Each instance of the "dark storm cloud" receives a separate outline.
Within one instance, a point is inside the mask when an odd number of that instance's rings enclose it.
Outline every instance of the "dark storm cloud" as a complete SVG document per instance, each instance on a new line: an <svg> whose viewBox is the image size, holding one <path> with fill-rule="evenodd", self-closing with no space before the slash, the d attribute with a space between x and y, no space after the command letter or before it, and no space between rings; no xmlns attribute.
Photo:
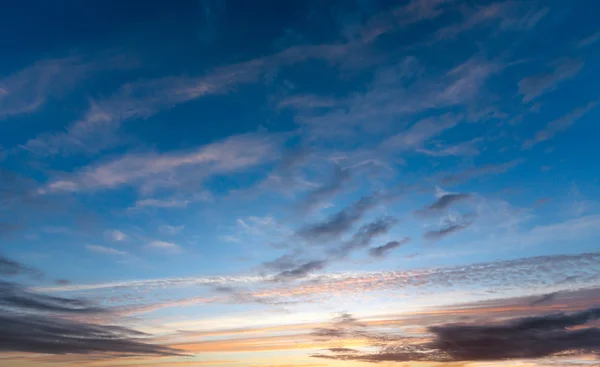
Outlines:
<svg viewBox="0 0 600 367"><path fill-rule="evenodd" d="M381 246L371 248L369 251L369 254L374 257L382 257L386 255L394 249L402 246L410 242L411 239L407 237L399 241L391 241Z"/></svg>
<svg viewBox="0 0 600 367"><path fill-rule="evenodd" d="M463 201L472 197L472 194L462 193L450 194L445 194L441 196L433 203L427 207L416 212L418 213L416 214L425 215L436 213L444 210L448 208L452 205L459 202Z"/></svg>
<svg viewBox="0 0 600 367"><path fill-rule="evenodd" d="M586 310L573 313L558 313L540 316L512 319L500 323L485 325L475 325L453 324L432 327L428 329L434 338L428 341L404 339L402 343L385 346L375 353L358 353L342 351L325 354L316 354L312 357L341 360L349 360L369 362L403 362L418 361L441 362L472 361L488 361L512 359L538 359L565 352L576 351L583 354L600 352L600 328L594 327L581 328L574 330L569 328L582 326L590 322L600 319L600 308L591 308Z"/></svg>
<svg viewBox="0 0 600 367"><path fill-rule="evenodd" d="M87 301L39 294L26 289L16 283L0 280L0 351L41 353L48 354L85 354L106 353L120 355L179 355L178 351L164 346L150 344L144 341L145 334L127 328L107 325L91 324L81 321L75 321L72 316L95 315L109 315L108 311L97 307ZM36 271L10 259L0 258L0 275L9 276Z"/></svg>
<svg viewBox="0 0 600 367"><path fill-rule="evenodd" d="M297 235L306 240L319 241L330 241L348 232L356 223L362 219L365 214L377 204L377 199L373 196L366 196L349 206L328 218L322 222L306 226L297 231Z"/></svg>

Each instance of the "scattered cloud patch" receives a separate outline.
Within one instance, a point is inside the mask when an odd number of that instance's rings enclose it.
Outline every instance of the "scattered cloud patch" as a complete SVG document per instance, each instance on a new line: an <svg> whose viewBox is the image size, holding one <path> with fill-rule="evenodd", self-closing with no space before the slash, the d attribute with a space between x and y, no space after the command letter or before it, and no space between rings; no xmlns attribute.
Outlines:
<svg viewBox="0 0 600 367"><path fill-rule="evenodd" d="M391 251L404 245L410 243L411 239L407 237L403 239L398 241L390 241L383 245L371 248L369 251L370 256L378 258L386 256Z"/></svg>
<svg viewBox="0 0 600 367"><path fill-rule="evenodd" d="M566 80L573 78L583 67L583 62L575 59L566 59L555 63L553 66L553 70L549 72L530 76L523 78L519 83L519 92L523 97L523 102L527 103L536 99L542 95L557 88L558 84Z"/></svg>
<svg viewBox="0 0 600 367"><path fill-rule="evenodd" d="M97 245L91 245L90 244L86 245L86 247L89 251L101 254L109 255L113 255L124 256L129 254L127 252L108 247Z"/></svg>
<svg viewBox="0 0 600 367"><path fill-rule="evenodd" d="M157 240L156 240L149 242L148 247L154 249L170 253L180 253L182 252L182 248L178 245L172 242L163 241Z"/></svg>

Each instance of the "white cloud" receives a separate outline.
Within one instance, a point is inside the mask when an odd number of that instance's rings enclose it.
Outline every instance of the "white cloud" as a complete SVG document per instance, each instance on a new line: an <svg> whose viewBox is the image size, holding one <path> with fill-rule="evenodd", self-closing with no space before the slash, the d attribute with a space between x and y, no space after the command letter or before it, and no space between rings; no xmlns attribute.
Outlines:
<svg viewBox="0 0 600 367"><path fill-rule="evenodd" d="M137 185L144 191L150 192L159 187L166 187L177 186L182 181L194 179L194 182L200 182L204 179L217 174L224 174L242 170L262 164L276 159L279 139L273 136L266 136L258 134L249 134L236 136L204 146L192 151L181 152L134 154L129 154L105 163L93 164L64 178L48 183L44 192L84 191L92 191L110 189L126 185Z"/></svg>
<svg viewBox="0 0 600 367"><path fill-rule="evenodd" d="M165 241L155 240L149 243L147 247L172 253L179 253L182 251L181 247L174 243Z"/></svg>
<svg viewBox="0 0 600 367"><path fill-rule="evenodd" d="M111 255L116 255L123 256L127 255L127 252L122 251L112 248L103 246L95 245L86 245L86 247L89 251L102 254Z"/></svg>
<svg viewBox="0 0 600 367"><path fill-rule="evenodd" d="M553 70L549 72L533 75L523 78L518 84L520 94L523 95L523 102L529 102L550 91L554 90L560 82L573 78L583 67L583 62L575 59L565 59L558 62L553 65Z"/></svg>
<svg viewBox="0 0 600 367"><path fill-rule="evenodd" d="M128 55L124 57L123 50L101 52L86 56L76 55L60 58L41 60L21 70L0 79L0 119L33 112L42 106L50 96L61 94L70 89L90 75L103 71L131 68L138 63Z"/></svg>
<svg viewBox="0 0 600 367"><path fill-rule="evenodd" d="M119 230L113 230L109 232L110 238L114 241L123 241L127 239L128 237L126 234Z"/></svg>
<svg viewBox="0 0 600 367"><path fill-rule="evenodd" d="M188 200L166 199L167 200L155 199L142 199L135 202L134 206L131 207L131 209L139 209L148 207L161 208L182 208L187 206L191 202Z"/></svg>
<svg viewBox="0 0 600 367"><path fill-rule="evenodd" d="M523 144L523 148L528 149L539 143L550 139L556 134L566 130L574 124L578 120L584 116L598 104L598 101L592 101L583 107L579 107L567 114L557 119L550 122L541 130L537 132L534 138L526 140Z"/></svg>
<svg viewBox="0 0 600 367"><path fill-rule="evenodd" d="M181 232L184 228L184 225L175 226L171 225L162 225L158 228L161 233L170 234L177 234Z"/></svg>

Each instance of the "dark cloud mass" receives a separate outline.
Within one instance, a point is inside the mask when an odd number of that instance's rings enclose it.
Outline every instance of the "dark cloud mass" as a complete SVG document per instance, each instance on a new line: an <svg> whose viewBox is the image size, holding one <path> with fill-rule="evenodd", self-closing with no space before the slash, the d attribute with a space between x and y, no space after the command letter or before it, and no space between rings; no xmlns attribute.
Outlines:
<svg viewBox="0 0 600 367"><path fill-rule="evenodd" d="M374 257L382 257L386 255L394 249L402 246L410 242L410 238L407 237L399 241L391 241L381 246L371 248L369 251L369 254Z"/></svg>
<svg viewBox="0 0 600 367"><path fill-rule="evenodd" d="M560 313L507 320L501 323L479 325L452 324L430 327L429 331L433 337L430 341L417 340L384 346L376 353L360 353L330 350L331 354L317 354L312 356L318 358L372 362L403 362L418 361L441 362L474 361L487 361L513 359L536 359L573 351L583 353L596 354L600 352L600 328L583 326L588 323L600 319L600 308L591 308L583 311L571 313Z"/></svg>
<svg viewBox="0 0 600 367"><path fill-rule="evenodd" d="M91 315L109 315L108 311L94 306L86 301L45 295L30 291L15 283L0 280L0 351L41 353L46 354L86 354L107 353L113 355L180 355L177 350L167 347L148 343L145 334L123 327L87 323L75 320L74 316ZM18 274L29 268L12 260L1 258L0 275L13 275Z"/></svg>

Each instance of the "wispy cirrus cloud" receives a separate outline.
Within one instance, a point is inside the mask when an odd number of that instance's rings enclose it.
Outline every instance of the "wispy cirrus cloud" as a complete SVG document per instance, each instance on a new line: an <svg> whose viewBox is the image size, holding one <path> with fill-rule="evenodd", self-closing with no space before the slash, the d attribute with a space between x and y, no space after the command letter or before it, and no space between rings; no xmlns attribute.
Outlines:
<svg viewBox="0 0 600 367"><path fill-rule="evenodd" d="M92 55L71 55L60 58L40 60L25 68L0 78L0 119L5 119L9 117L33 112L43 106L48 98L54 96L65 93L88 76L102 72L130 68L139 64L135 59L119 50L99 52Z"/></svg>
<svg viewBox="0 0 600 367"><path fill-rule="evenodd" d="M114 241L120 242L128 239L128 235L119 230L112 230L107 233L110 238Z"/></svg>
<svg viewBox="0 0 600 367"><path fill-rule="evenodd" d="M525 162L525 159L516 159L508 162L488 164L477 166L464 171L447 175L441 178L440 183L447 185L458 184L480 177L502 174Z"/></svg>
<svg viewBox="0 0 600 367"><path fill-rule="evenodd" d="M554 63L552 71L523 78L518 84L519 88L519 92L523 97L523 102L529 102L534 100L544 94L555 89L559 83L572 78L582 69L584 64L581 60L573 59L565 59Z"/></svg>
<svg viewBox="0 0 600 367"><path fill-rule="evenodd" d="M566 130L590 111L598 105L598 101L592 101L583 107L579 107L567 114L557 119L550 122L541 130L537 132L534 138L526 140L523 144L523 149L529 149L541 142L547 141L559 133Z"/></svg>
<svg viewBox="0 0 600 367"><path fill-rule="evenodd" d="M347 54L355 54L380 35L418 21L431 18L440 14L439 5L447 1L437 1L426 4L419 0L413 0L407 4L395 9L392 17L382 15L374 17L372 21L367 23L361 37L345 43L295 45L268 56L216 68L203 75L191 77L173 76L135 81L124 85L110 97L93 101L89 110L82 119L74 123L64 132L53 134L43 134L22 145L27 149L41 155L59 154L69 154L82 151L96 152L116 144L120 140L116 133L124 121L147 118L161 111L205 96L226 94L237 86L259 82L271 69L305 62L311 60L325 60L336 64L347 63ZM36 108L42 103L43 97L36 95L16 111ZM51 84L47 79L36 77L33 81L47 89ZM0 91L0 100L7 100L9 91L15 88L3 87ZM209 9L211 15L216 7L211 6L203 8L205 12ZM43 67L53 72L49 75L54 76L55 68ZM110 63L99 63L106 66Z"/></svg>
<svg viewBox="0 0 600 367"><path fill-rule="evenodd" d="M180 246L172 242L157 240L155 240L150 242L147 246L152 249L163 251L169 253L181 253L183 250Z"/></svg>
<svg viewBox="0 0 600 367"><path fill-rule="evenodd" d="M586 37L582 39L577 43L577 47L579 48L583 48L588 47L594 44L600 40L600 31Z"/></svg>
<svg viewBox="0 0 600 367"><path fill-rule="evenodd" d="M109 247L97 245L93 245L89 244L85 246L89 251L101 254L110 255L114 255L123 256L128 255L128 253L124 251Z"/></svg>
<svg viewBox="0 0 600 367"><path fill-rule="evenodd" d="M441 192L433 203L426 207L417 211L416 213L424 216L443 212L447 209L453 205L467 200L473 198L473 195L468 193L449 193Z"/></svg>
<svg viewBox="0 0 600 367"><path fill-rule="evenodd" d="M202 180L213 175L233 172L260 165L273 160L278 146L277 138L257 135L242 135L231 137L222 141L213 143L188 152L182 152L134 154L126 155L108 162L93 164L63 178L49 182L40 193L53 193L106 190L128 185L139 185L142 190L151 191L157 187L169 187L181 183L173 177L185 180L192 176L194 180ZM158 202L148 201L144 205L158 204Z"/></svg>

